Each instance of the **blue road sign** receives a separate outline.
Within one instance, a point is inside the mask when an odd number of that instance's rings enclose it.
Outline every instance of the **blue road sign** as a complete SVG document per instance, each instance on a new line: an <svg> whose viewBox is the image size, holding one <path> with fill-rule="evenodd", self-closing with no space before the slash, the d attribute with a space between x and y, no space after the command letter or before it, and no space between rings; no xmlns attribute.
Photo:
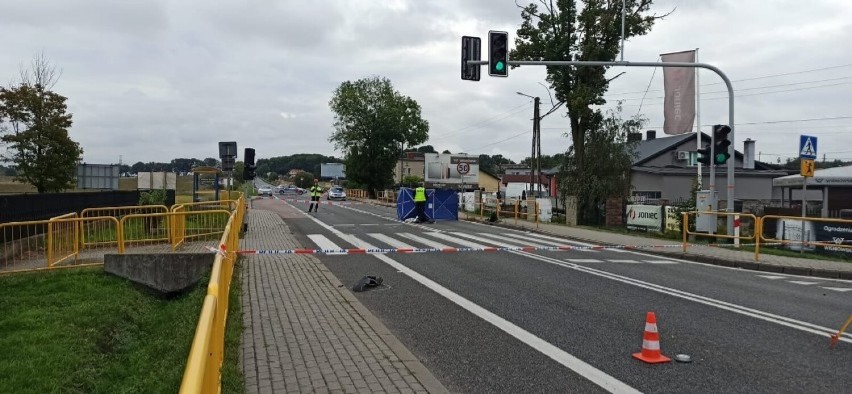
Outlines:
<svg viewBox="0 0 852 394"><path fill-rule="evenodd" d="M802 135L801 134L800 139L799 151L800 151L799 157L802 159L817 159L817 137Z"/></svg>

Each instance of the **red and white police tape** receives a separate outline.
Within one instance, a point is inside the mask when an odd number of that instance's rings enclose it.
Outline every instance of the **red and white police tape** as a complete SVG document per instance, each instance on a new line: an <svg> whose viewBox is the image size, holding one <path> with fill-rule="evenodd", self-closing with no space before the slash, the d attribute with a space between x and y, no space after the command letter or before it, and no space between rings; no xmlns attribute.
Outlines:
<svg viewBox="0 0 852 394"><path fill-rule="evenodd" d="M539 251L605 250L617 249L628 250L674 248L683 248L679 243L670 245L609 245L576 246L568 245L544 247L523 246L513 247L486 247L482 248L468 247L426 248L358 248L336 249L293 249L269 250L245 249L237 250L236 254L316 254L339 255L361 254L418 253L431 253L488 252L511 251L522 251L526 252ZM690 244L687 246L705 246L732 247L735 245L725 244ZM739 246L747 246L755 244L742 244ZM767 246L780 244L761 244ZM208 249L215 250L213 247Z"/></svg>

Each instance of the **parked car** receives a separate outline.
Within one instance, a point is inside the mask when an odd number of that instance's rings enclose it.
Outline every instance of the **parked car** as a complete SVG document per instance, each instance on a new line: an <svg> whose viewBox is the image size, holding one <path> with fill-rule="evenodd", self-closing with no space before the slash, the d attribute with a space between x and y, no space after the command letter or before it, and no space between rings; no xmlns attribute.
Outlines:
<svg viewBox="0 0 852 394"><path fill-rule="evenodd" d="M329 191L327 197L328 200L346 200L346 195L345 190L341 187L337 186L339 187L332 187Z"/></svg>
<svg viewBox="0 0 852 394"><path fill-rule="evenodd" d="M281 194L296 194L300 195L304 193L304 190L295 186L296 185L289 185L287 186L279 186L278 189L278 193Z"/></svg>
<svg viewBox="0 0 852 394"><path fill-rule="evenodd" d="M265 187L260 187L256 190L258 190L258 195L262 196L269 195L267 196L272 196L272 189L273 188L264 186Z"/></svg>

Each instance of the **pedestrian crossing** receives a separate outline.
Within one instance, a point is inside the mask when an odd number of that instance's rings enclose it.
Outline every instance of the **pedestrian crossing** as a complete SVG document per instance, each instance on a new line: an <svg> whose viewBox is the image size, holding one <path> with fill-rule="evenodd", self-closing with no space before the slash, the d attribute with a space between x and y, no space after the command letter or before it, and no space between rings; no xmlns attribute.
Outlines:
<svg viewBox="0 0 852 394"><path fill-rule="evenodd" d="M305 247L332 251L339 250L343 252L331 252L326 254L344 254L347 248L368 246L376 248L419 249L438 249L471 248L479 249L501 247L533 247L584 246L555 237L532 233L524 234L511 232L499 233L480 232L476 233L441 231L427 231L422 233L403 232L388 234L384 233L370 232L357 236L350 234L333 235L317 234L309 234L308 238L313 244ZM620 259L566 258L565 261L580 264L617 263L615 264L678 264L675 260L649 259L636 260L632 259ZM576 252L584 254L599 254L604 250L597 250L585 248L559 253L572 253ZM614 251L609 248L605 251Z"/></svg>

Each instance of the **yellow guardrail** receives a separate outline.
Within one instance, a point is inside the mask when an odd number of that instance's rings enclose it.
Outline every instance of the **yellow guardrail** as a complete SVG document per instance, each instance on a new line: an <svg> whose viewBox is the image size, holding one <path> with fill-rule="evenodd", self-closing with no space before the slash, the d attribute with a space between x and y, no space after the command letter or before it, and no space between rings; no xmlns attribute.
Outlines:
<svg viewBox="0 0 852 394"><path fill-rule="evenodd" d="M237 256L236 251L239 246L239 233L245 210L244 198L239 198L237 207L230 216L220 241L220 252L216 254L206 295L204 301L182 381L180 393L216 393L221 391L221 367L224 357L224 334L226 326L230 285Z"/></svg>
<svg viewBox="0 0 852 394"><path fill-rule="evenodd" d="M737 244L742 241L753 241L755 246L755 261L759 261L759 235L762 222L760 218L752 214L720 211L710 211L704 212L696 211L682 212L682 230L683 252L686 252L688 245L688 236L718 238L735 240ZM690 216L694 216L699 214L705 214L719 216L732 216L741 222L745 219L747 226L743 226L739 225L740 228L745 227L750 231L742 231L738 234L724 234L714 233L712 234L690 230L689 221ZM714 220L714 229L716 228L716 224Z"/></svg>
<svg viewBox="0 0 852 394"><path fill-rule="evenodd" d="M366 198L368 197L368 193L364 190L360 189L347 189L345 190L347 197L352 198Z"/></svg>
<svg viewBox="0 0 852 394"><path fill-rule="evenodd" d="M844 225L852 227L852 220L829 218L799 217L793 216L771 215L766 215L761 218L761 230L759 233L759 238L761 242L787 244L785 245L796 244L801 245L802 249L810 247L824 247L841 249L852 249L852 244L847 243L845 237L840 237L840 242L824 242L816 240L815 232L815 228L809 232L806 224L817 222L821 223L838 224ZM766 221L773 221L777 221L776 226L784 223L781 221L788 221L801 224L800 230L800 240L792 239L779 239L766 236L763 231ZM813 234L813 240L810 239Z"/></svg>
<svg viewBox="0 0 852 394"><path fill-rule="evenodd" d="M118 241L118 237L111 237L111 239L105 239L99 235L111 233L117 235L117 229L111 227L113 222L104 218L103 220L89 220L85 222L85 226L79 228L80 233L79 237L81 248L102 246L107 245L117 245ZM165 205L144 205L142 206L127 206L105 207L89 208L83 209L80 213L80 217L87 218L102 218L111 217L119 220L124 216L131 214L141 214L162 213L170 211Z"/></svg>
<svg viewBox="0 0 852 394"><path fill-rule="evenodd" d="M480 218L484 218L494 212L498 219L513 219L515 225L520 221L527 221L534 222L539 229L540 217L540 207L538 201L532 200L520 201L522 200L509 200L511 201L459 203L459 210L465 214L465 218L470 219L472 214ZM465 204L474 206L474 211L468 211L463 208Z"/></svg>
<svg viewBox="0 0 852 394"><path fill-rule="evenodd" d="M84 247L80 240L83 228L93 228L92 223L97 222L101 223L106 222L111 224L99 226L110 230L102 233L88 233L89 239L98 240L104 239L112 240L111 244L116 245L121 233L117 219L113 217L77 217L76 212L52 218L48 220L0 223L0 271L6 273L56 267L60 264L72 259L76 260ZM88 248L100 246L109 242L93 242Z"/></svg>

